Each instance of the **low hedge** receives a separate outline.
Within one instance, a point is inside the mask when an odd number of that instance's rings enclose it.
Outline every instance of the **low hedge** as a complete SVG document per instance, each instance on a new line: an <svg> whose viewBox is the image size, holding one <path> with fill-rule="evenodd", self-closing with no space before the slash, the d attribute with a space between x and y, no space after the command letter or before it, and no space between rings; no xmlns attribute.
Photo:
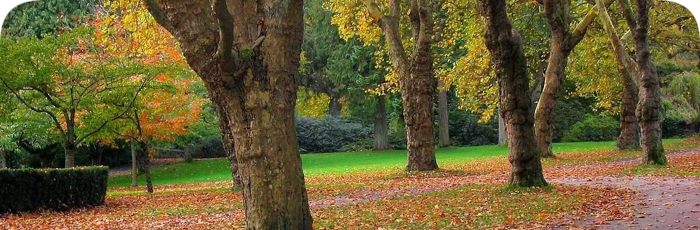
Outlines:
<svg viewBox="0 0 700 230"><path fill-rule="evenodd" d="M0 213L9 213L26 212L44 209L49 209L61 211L75 208L100 205L104 204L107 189L108 177L108 167L86 167L84 168L62 169L4 169L0 170Z"/></svg>

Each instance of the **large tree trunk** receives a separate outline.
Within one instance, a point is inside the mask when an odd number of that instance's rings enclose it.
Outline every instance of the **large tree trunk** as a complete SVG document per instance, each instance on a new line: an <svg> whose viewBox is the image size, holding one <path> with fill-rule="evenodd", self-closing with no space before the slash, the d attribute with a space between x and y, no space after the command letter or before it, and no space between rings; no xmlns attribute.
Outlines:
<svg viewBox="0 0 700 230"><path fill-rule="evenodd" d="M242 188L240 176L238 172L238 162L236 158L235 151L234 137L232 133L232 125L228 119L228 117L224 111L216 105L220 120L219 118L220 129L222 133L222 143L228 159L230 168L232 175L232 180L233 184L232 189L234 191L238 191Z"/></svg>
<svg viewBox="0 0 700 230"><path fill-rule="evenodd" d="M386 109L386 96L384 95L376 96L377 100L377 104L374 125L374 135L373 150L386 150L391 148L389 141L389 136L388 119Z"/></svg>
<svg viewBox="0 0 700 230"><path fill-rule="evenodd" d="M505 120L509 137L509 144L510 148L509 159L511 166L511 174L509 178L509 184L516 187L547 186L547 183L544 178L540 157L536 146L533 127L534 121L529 94L529 80L526 60L523 50L522 37L512 25L507 13L505 0L481 0L482 7L487 23L486 44L491 54L496 71L500 90L500 114Z"/></svg>
<svg viewBox="0 0 700 230"><path fill-rule="evenodd" d="M618 136L617 145L618 149L623 150L635 150L640 148L639 132L640 132L639 126L636 115L636 109L638 101L638 93L637 86L629 75L623 73L623 94L622 109L620 117L620 124L621 132L619 138Z"/></svg>
<svg viewBox="0 0 700 230"><path fill-rule="evenodd" d="M451 145L449 133L449 117L448 96L448 92L446 89L440 91L438 97L439 121L439 139L438 147L447 147Z"/></svg>
<svg viewBox="0 0 700 230"><path fill-rule="evenodd" d="M661 97L660 83L657 70L651 59L650 50L648 40L649 18L649 12L650 2L647 0L635 0L637 4L636 17L636 26L633 22L631 26L634 32L634 42L638 59L637 62L641 75L641 83L639 89L639 102L637 108L637 117L641 126L642 140L642 147L644 155L643 161L649 164L666 165L667 161L662 143L662 138Z"/></svg>
<svg viewBox="0 0 700 230"><path fill-rule="evenodd" d="M375 2L371 0L363 0L364 4L369 10L372 17L380 22L382 30L385 36L388 49L393 68L399 77L399 81L402 98L404 119L406 124L408 157L407 171L426 171L438 169L435 153L433 118L433 109L434 97L437 86L437 80L433 75L432 63L433 59L431 50L433 31L432 11L428 0L412 0L409 15L412 27L412 35L414 43L412 57L407 56L399 28L399 19L402 13L399 0L393 0L389 2L390 15L384 15Z"/></svg>
<svg viewBox="0 0 700 230"><path fill-rule="evenodd" d="M637 65L633 59L625 49L620 39L602 0L596 0L596 6L598 10L600 19L611 43L615 54L615 58L622 76L623 86L623 97L622 109L620 118L621 122L621 132L617 142L618 149L625 150L637 149L640 147L639 140L639 126L636 115L636 109L638 101L638 83L640 76Z"/></svg>
<svg viewBox="0 0 700 230"><path fill-rule="evenodd" d="M549 65L545 74L545 82L535 113L535 134L538 148L543 157L548 158L555 156L552 150L552 144L555 128L555 111L558 105L558 100L563 84L570 51L562 49L563 43L562 39L553 38L549 61Z"/></svg>
<svg viewBox="0 0 700 230"><path fill-rule="evenodd" d="M340 101L340 97L338 96L331 96L330 98L328 111L328 115L332 117L340 117L342 112L342 105Z"/></svg>
<svg viewBox="0 0 700 230"><path fill-rule="evenodd" d="M254 0L226 1L222 0L208 1L186 0L162 0L160 4L153 0L146 0L149 10L159 23L171 31L178 41L189 64L200 76L209 90L213 100L229 124L221 127L229 130L233 143L235 154L243 195L247 229L313 229L298 147L295 125L296 76L298 72L303 30L303 5L301 0L274 1Z"/></svg>
<svg viewBox="0 0 700 230"><path fill-rule="evenodd" d="M570 8L571 0L543 0L545 13L552 35L552 41L548 66L545 75L545 82L540 99L535 112L535 131L538 148L544 158L555 156L552 150L552 144L555 128L555 111L558 105L558 101L566 76L565 76L568 63L568 58L572 51L582 40L585 36L589 27L592 23L597 15L597 11L591 9L587 14L571 32L570 27L572 20L570 14ZM606 4L611 4L613 0L606 0Z"/></svg>

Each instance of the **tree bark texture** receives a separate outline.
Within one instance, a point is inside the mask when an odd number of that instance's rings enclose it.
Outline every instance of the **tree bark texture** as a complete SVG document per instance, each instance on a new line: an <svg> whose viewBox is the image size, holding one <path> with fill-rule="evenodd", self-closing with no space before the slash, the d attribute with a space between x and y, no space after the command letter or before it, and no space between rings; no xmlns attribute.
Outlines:
<svg viewBox="0 0 700 230"><path fill-rule="evenodd" d="M547 184L544 178L540 157L535 141L533 126L534 120L531 101L529 95L529 80L526 60L523 50L522 38L518 31L514 28L507 14L505 0L481 0L483 12L487 22L486 45L490 52L495 68L500 90L500 114L505 120L509 137L509 160L511 164L511 174L509 178L509 184L517 187L546 186Z"/></svg>
<svg viewBox="0 0 700 230"><path fill-rule="evenodd" d="M446 147L451 146L449 131L449 113L448 96L448 92L445 88L445 90L441 90L438 94L438 99L439 121L439 138L438 147Z"/></svg>
<svg viewBox="0 0 700 230"><path fill-rule="evenodd" d="M208 1L186 0L165 0L158 2L147 0L146 4L158 22L170 31L180 43L183 53L192 69L202 78L220 112L228 124L222 125L224 137L231 138L233 142L228 144L234 148L235 157L243 194L247 229L312 229L312 222L298 148L295 126L296 76L298 72L303 30L303 4L301 0L272 1L268 0L222 0Z"/></svg>
<svg viewBox="0 0 700 230"><path fill-rule="evenodd" d="M229 161L229 164L232 175L232 180L233 184L232 189L234 191L238 191L242 189L240 174L238 172L238 162L236 158L235 151L234 137L232 133L232 125L228 119L228 115L217 106L216 106L219 118L220 129L222 133L222 141L223 147Z"/></svg>
<svg viewBox="0 0 700 230"><path fill-rule="evenodd" d="M591 9L576 27L573 31L569 28L572 21L570 14L570 8L571 0L543 0L545 13L552 35L552 42L550 51L549 62L545 75L545 81L535 113L535 132L537 140L537 144L542 156L546 158L555 156L552 150L552 141L554 136L555 126L555 111L558 105L558 101L566 76L566 69L568 65L568 58L575 47L581 42L590 26L597 15L597 10ZM605 4L611 4L613 0L606 0Z"/></svg>
<svg viewBox="0 0 700 230"><path fill-rule="evenodd" d="M376 111L374 125L374 135L373 150L387 150L392 148L389 142L389 135L388 118L386 108L386 96L384 95L376 96L377 100Z"/></svg>
<svg viewBox="0 0 700 230"><path fill-rule="evenodd" d="M363 0L372 17L380 23L387 45L393 68L399 77L399 84L402 96L404 120L406 124L408 157L407 171L426 171L438 169L435 153L435 147L433 117L434 96L437 88L437 80L433 75L433 59L431 49L433 30L433 24L432 11L429 0L411 0L411 7L409 15L412 27L412 36L414 44L411 58L407 55L399 28L399 19L402 13L399 0L389 0L389 14L385 15L373 0Z"/></svg>
<svg viewBox="0 0 700 230"><path fill-rule="evenodd" d="M651 59L648 37L649 23L649 15L650 1L646 0L635 0L637 6L636 13L636 25L631 27L633 31L635 47L637 55L637 62L641 76L641 80L639 90L639 100L636 113L641 127L642 138L641 138L643 153L643 161L649 164L666 165L667 161L662 143L662 132L661 97L660 82L657 70Z"/></svg>
<svg viewBox="0 0 700 230"><path fill-rule="evenodd" d="M637 64L630 54L626 51L607 11L606 7L603 3L603 0L596 0L596 4L599 14L599 18L602 23L613 48L615 54L615 58L622 76L623 86L622 99L623 97L622 109L620 117L621 123L621 132L616 143L619 150L631 150L640 148L639 137L639 126L636 115L636 109L638 102L638 87L640 76Z"/></svg>
<svg viewBox="0 0 700 230"><path fill-rule="evenodd" d="M617 145L618 149L623 150L635 150L640 148L640 136L639 134L640 130L636 115L636 109L638 101L638 92L636 84L628 74L623 74L623 81L622 110L620 116L620 124L621 132L619 138L618 136Z"/></svg>

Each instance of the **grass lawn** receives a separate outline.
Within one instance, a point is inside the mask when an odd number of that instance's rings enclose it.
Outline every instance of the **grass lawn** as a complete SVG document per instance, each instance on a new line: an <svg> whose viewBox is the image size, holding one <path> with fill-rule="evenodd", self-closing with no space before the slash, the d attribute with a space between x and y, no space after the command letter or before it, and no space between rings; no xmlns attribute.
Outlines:
<svg viewBox="0 0 700 230"><path fill-rule="evenodd" d="M395 150L393 151L363 152L333 153L307 154L302 155L304 172L307 177L320 176L326 174L334 175L376 171L395 170L405 167L407 158L405 150ZM180 163L152 168L152 177L154 185L177 184L200 182L223 181L232 179L227 159L213 159L184 163ZM507 155L508 148L500 146L476 146L474 147L452 147L437 150L436 155L438 162L441 166L462 163L481 158ZM593 142L559 143L553 144L554 152L558 154L580 152L585 152L615 149L615 142ZM130 175L110 177L109 182L109 187L123 187L130 186L131 180ZM677 142L681 139L664 140L668 143ZM139 185L144 183L143 174L139 178Z"/></svg>

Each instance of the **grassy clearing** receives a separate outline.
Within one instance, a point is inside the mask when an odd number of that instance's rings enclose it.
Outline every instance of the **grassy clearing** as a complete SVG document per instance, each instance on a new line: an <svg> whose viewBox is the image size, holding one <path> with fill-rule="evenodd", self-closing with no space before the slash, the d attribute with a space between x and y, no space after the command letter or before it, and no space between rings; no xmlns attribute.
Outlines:
<svg viewBox="0 0 700 230"><path fill-rule="evenodd" d="M305 176L310 177L328 175L340 175L386 171L398 171L406 165L406 150L395 150L393 151L363 152L333 153L307 154L302 155L302 159ZM152 168L152 175L154 184L159 185L231 180L231 175L227 159L213 159L186 163L181 163ZM507 155L508 151L507 147L491 145L493 146L456 147L438 149L436 153L438 163L442 166L448 166L490 157ZM554 143L554 152L560 154L609 150L615 149L615 142L580 142L576 143ZM110 177L109 188L130 186L131 182L130 175ZM679 139L666 140L665 144L679 142ZM144 177L139 176L139 184L144 184Z"/></svg>

